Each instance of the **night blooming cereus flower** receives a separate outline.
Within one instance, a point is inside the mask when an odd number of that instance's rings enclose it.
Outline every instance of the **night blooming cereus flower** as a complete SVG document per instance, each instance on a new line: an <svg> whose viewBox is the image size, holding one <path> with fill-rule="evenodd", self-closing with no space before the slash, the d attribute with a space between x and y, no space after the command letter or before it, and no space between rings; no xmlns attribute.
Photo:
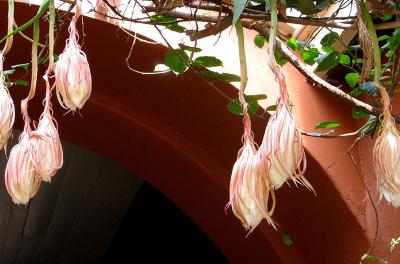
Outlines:
<svg viewBox="0 0 400 264"><path fill-rule="evenodd" d="M0 51L0 149L6 146L7 142L10 137L12 133L12 128L14 123L15 117L15 109L14 104L9 92L4 83L3 64L3 56Z"/></svg>
<svg viewBox="0 0 400 264"><path fill-rule="evenodd" d="M244 117L243 121L244 125L243 146L239 152L237 160L233 167L230 185L230 199L227 207L231 206L232 210L236 217L240 219L244 227L251 232L256 228L263 218L265 218L269 224L275 227L271 216L273 212L275 204L273 193L272 192L273 201L271 210L268 210L268 202L269 192L268 183L265 178L260 175L257 167L256 166L256 155L257 151L254 143L250 120L247 111L245 106L243 111Z"/></svg>
<svg viewBox="0 0 400 264"><path fill-rule="evenodd" d="M63 52L59 57L54 70L57 95L59 102L65 108L74 111L81 109L90 96L92 88L92 83L89 65L85 54L81 49L78 40L79 36L76 27L77 20L80 15L80 8L77 6L76 12L70 24L69 29L70 35L66 42L65 48Z"/></svg>
<svg viewBox="0 0 400 264"><path fill-rule="evenodd" d="M299 183L307 187L308 189L313 190L311 185L304 176L306 168L306 157L302 141L301 132L297 127L295 117L290 108L288 94L287 94L285 81L283 73L277 68L275 74L279 84L280 90L280 96L277 101L277 107L276 111L270 118L268 122L262 143L258 152L259 167L263 169L264 173L269 180L269 184L271 188L276 189L280 188L288 179L292 179L295 184Z"/></svg>
<svg viewBox="0 0 400 264"><path fill-rule="evenodd" d="M13 147L10 154L5 173L5 182L6 188L14 203L21 204L27 204L30 198L31 198L36 194L40 187L41 179L37 177L34 163L32 159L32 154L34 151L34 146L32 145L31 132L24 128L24 132L20 136L20 140L18 144Z"/></svg>
<svg viewBox="0 0 400 264"><path fill-rule="evenodd" d="M375 170L377 177L379 189L383 197L395 207L400 207L400 136L395 124L395 122L390 112L390 99L384 87L377 85L381 93L383 101L384 109L381 118L381 128L378 133L379 135L375 143L373 151L373 157Z"/></svg>
<svg viewBox="0 0 400 264"><path fill-rule="evenodd" d="M45 182L50 182L52 176L54 176L58 169L62 168L63 160L63 154L62 147L55 121L52 115L51 103L50 101L51 93L50 86L46 75L44 78L46 81L47 91L46 89L45 107L43 112L40 118L38 126L36 132L41 136L36 138L37 142L35 156L35 165L38 176Z"/></svg>

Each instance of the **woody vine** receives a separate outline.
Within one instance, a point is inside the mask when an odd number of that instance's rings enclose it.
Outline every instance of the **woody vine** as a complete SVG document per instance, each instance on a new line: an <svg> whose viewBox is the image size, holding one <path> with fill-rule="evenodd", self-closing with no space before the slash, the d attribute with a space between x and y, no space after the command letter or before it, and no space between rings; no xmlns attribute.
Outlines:
<svg viewBox="0 0 400 264"><path fill-rule="evenodd" d="M143 14L139 17L128 17L116 2L103 0L93 4L93 11L113 20L148 24L155 27L171 50L165 55L164 62L166 70L158 74L171 71L179 75L190 69L199 75L205 83L227 97L212 80L227 82L241 81L238 98L229 98L228 110L243 117L243 145L233 166L230 185L230 194L226 209L230 208L248 232L252 232L264 218L272 227L277 228L273 215L276 199L274 194L285 182L292 182L313 192L318 192L306 178L307 161L302 141L303 135L323 138L356 137L355 144L369 136L377 135L373 156L378 189L382 197L395 207L400 207L400 136L395 124L400 122L400 114L390 112L392 99L398 91L399 68L398 48L400 41L399 18L400 4L390 1L377 5L377 1L325 0L310 1L277 0L189 1L133 1ZM14 103L9 94L13 86L27 85L12 79L13 70L4 70L7 54L12 47L14 34L20 34L33 43L31 61L26 66L31 72L30 88L27 97L20 102L24 128L17 145L13 147L9 155L5 176L6 188L14 203L25 204L38 192L42 181L49 182L63 163L62 147L56 121L53 117L51 100L55 92L59 103L69 112L78 112L90 97L92 87L89 63L79 43L79 34L76 25L81 14L81 2L67 2L70 6L68 13L75 8L75 12L69 24L69 34L63 53L58 56L54 53L55 35L61 13L56 7L53 0L44 0L34 17L18 28L14 20L14 0L8 0L7 35L0 40L5 45L0 54L0 147L5 148L12 132L15 115ZM288 61L316 86L352 105L354 118L368 120L357 131L345 134L320 133L300 131L292 111L284 74L280 67ZM247 81L246 48L244 44L243 28L259 32L254 41L259 48L268 43L268 64L279 87L279 95L275 105L267 109L273 112L267 123L264 136L260 146L255 142L251 126L252 118L267 118L259 113L258 100L265 99L265 95L245 96ZM195 56L200 49L196 46L199 39L219 34L231 26L235 27L238 38L238 55L240 59L240 75L213 72L210 68L223 65L218 58L210 56ZM340 39L340 35L332 30L321 39L321 48L316 47L310 42L303 42L279 33L278 22L285 22L331 29L358 29L359 44L345 46L343 51L336 50L333 44ZM46 94L43 100L43 112L37 124L30 119L28 106L35 93L38 76L38 59L49 65L42 81L46 83ZM320 78L307 65L316 65L316 71L329 71L340 66L347 70L343 83L350 87L351 91L345 91ZM189 35L193 45L180 44L178 48L174 48L163 34L162 28ZM39 47L48 54L46 61L38 54L40 29L39 22L45 17L49 20L48 41ZM338 11L351 5L356 11L354 16L338 17ZM330 121L317 124L316 128L332 128L340 126L339 122ZM196 29L184 28L182 22L196 21ZM329 16L319 15L332 6L338 9ZM287 9L295 9L302 14L297 17L287 15ZM33 26L33 38L27 38L25 30ZM125 31L136 41L145 41L135 34ZM300 52L300 59L293 52ZM95 7L101 4L102 10ZM385 57L385 63L380 62Z"/></svg>

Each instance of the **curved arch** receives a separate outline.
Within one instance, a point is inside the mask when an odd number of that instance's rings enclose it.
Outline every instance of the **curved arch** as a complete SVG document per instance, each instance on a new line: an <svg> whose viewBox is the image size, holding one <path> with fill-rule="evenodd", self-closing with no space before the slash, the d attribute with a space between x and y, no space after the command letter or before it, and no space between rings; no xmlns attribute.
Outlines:
<svg viewBox="0 0 400 264"><path fill-rule="evenodd" d="M369 244L364 232L327 174L314 158L309 156L310 166L308 172L311 181L318 191L318 198L304 190L293 188L289 193L285 188L278 193L278 207L275 218L281 226L279 233L264 225L246 239L240 224L229 212L226 216L223 209L228 198L228 186L231 167L241 143L240 138L242 131L240 118L226 112L226 100L218 96L190 72L181 77L170 75L146 76L133 73L125 66L124 61L129 44L122 38L108 38L103 36L115 36L115 27L106 23L88 19L84 22L86 34L84 47L89 59L93 76L93 95L82 110L82 116L68 114L55 103L54 109L62 138L112 159L150 182L171 199L201 227L222 251L231 263L260 263L267 259L271 263L342 263L354 262ZM163 47L149 47L138 42L134 53L136 64L148 69L161 62L165 51ZM18 43L14 47L7 62L12 65L26 61L29 55L29 43L17 38ZM40 82L37 97L31 102L30 111L36 116L40 115L44 84ZM285 246L280 239L283 231L288 232L296 243L291 247ZM25 5L18 5L18 16L29 17L34 11ZM254 120L254 129L257 135L262 135L264 124L263 120ZM12 90L12 95L17 103L26 93L26 89ZM229 94L234 95L236 90L228 85L220 85ZM22 128L21 118L17 118L16 128ZM332 221L332 215L342 216Z"/></svg>

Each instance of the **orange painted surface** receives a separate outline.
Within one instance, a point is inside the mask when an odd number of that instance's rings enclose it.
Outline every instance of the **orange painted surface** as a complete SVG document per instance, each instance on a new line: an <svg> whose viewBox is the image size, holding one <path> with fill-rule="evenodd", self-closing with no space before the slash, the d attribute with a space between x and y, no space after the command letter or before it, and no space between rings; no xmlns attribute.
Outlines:
<svg viewBox="0 0 400 264"><path fill-rule="evenodd" d="M106 23L85 18L85 42L84 49L88 56L93 76L93 95L82 110L82 116L63 115L65 111L59 107L54 96L53 101L54 109L59 126L61 138L104 155L124 166L151 183L177 204L195 223L199 225L221 250L231 263L357 263L361 255L368 249L374 225L373 213L362 184L352 163L344 154L351 143L351 139L336 139L330 140L305 138L309 164L307 176L317 192L317 197L306 190L286 186L277 192L278 201L275 219L280 226L278 232L264 224L247 238L240 224L230 211L225 215L224 207L228 199L228 187L231 168L241 145L240 139L242 131L241 119L226 110L227 101L190 72L181 77L176 77L172 74L144 76L132 72L125 66L125 58L130 45L121 32L116 34L116 28ZM344 125L338 132L348 132L356 129L359 124L350 118L351 108L322 91L307 84L302 76L289 66L285 66L290 93L301 130L311 131L317 123L329 120L341 121ZM384 258L388 257L387 246L389 237L397 235L398 227L392 219L398 219L398 213L381 202L380 206L381 232L376 251ZM149 69L161 62L166 49L163 47L138 43L134 51L134 65ZM368 140L357 154L357 159L365 171L364 176L372 192L376 192L373 172L370 161L372 141ZM30 48L28 42L17 37L14 48L6 62L6 66L29 61ZM44 82L40 80L37 94L29 109L37 119L41 109L41 102L45 90ZM17 4L17 21L24 21L36 11L25 5ZM19 112L18 101L27 94L27 87L14 87L11 92ZM253 123L256 140L260 142L265 126L265 121L257 119ZM280 238L283 232L289 233L295 243L290 247L285 246ZM237 91L229 85L217 84L233 98ZM5 4L0 2L0 18L5 17ZM21 115L17 113L17 129L22 127ZM250 56L249 64L257 64L256 57ZM4 24L0 24L0 34L4 34ZM63 48L59 40L58 53ZM60 38L65 38L65 27ZM330 169L325 169L335 163Z"/></svg>

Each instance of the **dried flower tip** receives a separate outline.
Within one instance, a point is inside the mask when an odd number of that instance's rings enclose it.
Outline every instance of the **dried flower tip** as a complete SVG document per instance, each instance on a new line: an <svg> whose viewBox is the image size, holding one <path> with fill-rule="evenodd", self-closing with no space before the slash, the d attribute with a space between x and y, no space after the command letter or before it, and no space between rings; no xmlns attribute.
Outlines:
<svg viewBox="0 0 400 264"><path fill-rule="evenodd" d="M380 191L381 197L383 196L386 200L396 208L400 206L400 192L393 193L387 190L387 188L382 185L379 189Z"/></svg>
<svg viewBox="0 0 400 264"><path fill-rule="evenodd" d="M37 192L39 188L41 180L36 175L35 167L31 157L34 150L32 147L29 133L24 131L20 137L20 142L16 145L15 145L11 151L9 159L7 163L5 174L5 182L6 188L14 203L21 204L27 204L30 198L32 198Z"/></svg>
<svg viewBox="0 0 400 264"><path fill-rule="evenodd" d="M78 35L76 27L76 22L79 15L78 11L71 21L69 29L70 35L66 42L65 48L63 52L59 57L54 70L57 95L58 100L63 107L72 111L79 109L81 109L90 96L92 88L92 80L88 61L85 54L81 49L78 43Z"/></svg>
<svg viewBox="0 0 400 264"><path fill-rule="evenodd" d="M7 142L12 134L12 128L14 123L15 117L15 109L14 104L9 92L4 83L3 68L3 57L0 51L0 149L6 146Z"/></svg>

